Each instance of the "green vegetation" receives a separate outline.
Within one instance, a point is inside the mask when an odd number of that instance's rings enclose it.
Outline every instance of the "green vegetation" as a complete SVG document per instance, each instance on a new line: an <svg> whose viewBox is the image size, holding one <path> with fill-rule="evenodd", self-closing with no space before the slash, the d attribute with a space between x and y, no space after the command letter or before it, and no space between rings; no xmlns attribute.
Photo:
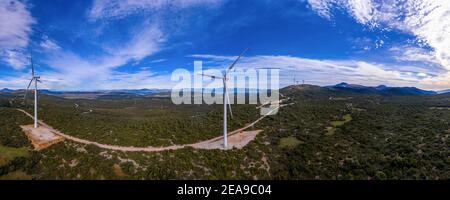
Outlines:
<svg viewBox="0 0 450 200"><path fill-rule="evenodd" d="M430 107L430 109L435 110L450 110L450 107Z"/></svg>
<svg viewBox="0 0 450 200"><path fill-rule="evenodd" d="M12 172L2 176L0 176L0 180L31 180L32 178L31 176L22 171L15 171L13 172Z"/></svg>
<svg viewBox="0 0 450 200"><path fill-rule="evenodd" d="M215 106L199 105L173 105L169 98L147 98L127 100L117 100L113 99L105 100L72 100L60 99L44 96L41 101L41 108L40 113L43 120L57 129L65 133L81 138L101 142L99 143L127 146L166 146L174 144L185 144L192 143L219 136L222 129L222 107L219 105ZM229 124L231 130L242 127L247 123L253 120L257 119L259 113L253 106L245 105L236 105L232 109L243 111L236 114ZM76 103L79 107L75 107Z"/></svg>
<svg viewBox="0 0 450 200"><path fill-rule="evenodd" d="M448 179L450 175L450 154L448 137L450 133L450 112L446 110L429 110L430 106L450 106L449 96L442 95L432 96L384 96L355 94L355 98L345 102L333 102L322 96L314 98L292 92L292 96L296 97L296 104L282 111L270 121L262 122L267 128L268 141L273 142L288 136L294 136L305 143L293 149L278 149L274 148L269 158L271 162L271 172L274 178L281 179L421 179ZM351 112L352 122L336 127L334 135L325 135L321 134L330 124L328 119ZM347 106L349 104L365 110L364 112L355 112ZM346 116L347 121L351 118ZM280 132L281 127L284 131Z"/></svg>
<svg viewBox="0 0 450 200"><path fill-rule="evenodd" d="M0 166L3 166L7 164L11 161L19 157L26 157L28 156L28 152L27 148L19 148L7 147L0 145Z"/></svg>
<svg viewBox="0 0 450 200"><path fill-rule="evenodd" d="M298 145L303 143L303 142L292 136L288 136L290 137L281 138L279 144L280 147L283 148L294 148Z"/></svg>
<svg viewBox="0 0 450 200"><path fill-rule="evenodd" d="M331 135L335 134L336 130L336 128L345 124L351 121L352 119L352 118L351 114L347 114L343 116L343 120L332 121L329 123L333 126L329 127L326 127L326 131L327 131L326 135Z"/></svg>
<svg viewBox="0 0 450 200"><path fill-rule="evenodd" d="M83 145L68 141L59 143L39 152L28 151L28 156L15 157L0 174L3 178L12 179L19 177L38 179L363 179L450 179L450 152L449 148L450 122L450 113L448 109L429 109L433 107L450 107L450 95L420 96L387 96L341 93L313 86L285 88L281 92L295 104L283 107L277 115L267 117L253 128L264 130L258 137L243 149L234 149L229 151L185 149L152 153L133 152L129 153L106 150L90 145ZM221 106L172 105L169 98L144 98L88 100L70 99L42 96L42 105L39 111L45 122L68 134L102 143L138 146L180 144L189 143L211 138L221 134ZM18 125L33 123L27 117L11 108L0 108L0 145L10 148L31 149L29 142ZM233 106L235 118L230 121L230 129L241 127L257 118L259 113L254 105ZM334 134L328 135L323 133L329 127L334 128ZM347 99L338 101L330 101L330 97ZM74 103L80 105L76 109Z"/></svg>
<svg viewBox="0 0 450 200"><path fill-rule="evenodd" d="M32 120L26 116L17 112L16 110L9 108L0 108L0 144L2 144L11 147L21 147L30 145L25 135L22 131L19 125L27 124L31 124Z"/></svg>
<svg viewBox="0 0 450 200"><path fill-rule="evenodd" d="M348 122L349 122L353 119L352 118L351 114L347 114L343 116L343 120L338 121L334 121L330 122L331 125L335 127L341 126Z"/></svg>
<svg viewBox="0 0 450 200"><path fill-rule="evenodd" d="M28 179L31 177L24 175L33 168L39 160L41 155L36 152L30 152L31 145L27 138L18 125L33 123L31 119L11 108L2 107L0 110L0 179Z"/></svg>

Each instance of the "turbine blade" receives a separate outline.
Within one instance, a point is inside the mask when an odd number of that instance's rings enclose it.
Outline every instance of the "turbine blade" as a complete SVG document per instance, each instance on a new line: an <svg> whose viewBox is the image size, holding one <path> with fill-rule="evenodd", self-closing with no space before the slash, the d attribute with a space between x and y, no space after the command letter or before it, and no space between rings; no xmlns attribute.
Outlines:
<svg viewBox="0 0 450 200"><path fill-rule="evenodd" d="M246 48L230 66L227 70L225 74L225 76L227 76L229 72L233 69L235 65L239 60L245 53L248 49L249 48Z"/></svg>
<svg viewBox="0 0 450 200"><path fill-rule="evenodd" d="M28 91L33 81L34 80L36 79L32 78L29 83L27 87L26 91Z"/></svg>
<svg viewBox="0 0 450 200"><path fill-rule="evenodd" d="M211 75L203 74L204 73L198 75L209 77L216 79L225 79L223 77Z"/></svg>
<svg viewBox="0 0 450 200"><path fill-rule="evenodd" d="M231 103L228 91L228 88L226 88L227 92L226 91L227 94L228 106L230 113L231 119L233 119L233 114L231 106Z"/></svg>
<svg viewBox="0 0 450 200"><path fill-rule="evenodd" d="M50 87L45 83L39 79L35 79L44 86L44 89L49 89L50 91Z"/></svg>
<svg viewBox="0 0 450 200"><path fill-rule="evenodd" d="M23 103L26 103L26 100L29 89L34 79L35 78L32 78L29 83L28 85L24 96Z"/></svg>
<svg viewBox="0 0 450 200"><path fill-rule="evenodd" d="M32 71L32 77L35 77L35 73L33 59L33 54L31 49L30 52L30 59Z"/></svg>

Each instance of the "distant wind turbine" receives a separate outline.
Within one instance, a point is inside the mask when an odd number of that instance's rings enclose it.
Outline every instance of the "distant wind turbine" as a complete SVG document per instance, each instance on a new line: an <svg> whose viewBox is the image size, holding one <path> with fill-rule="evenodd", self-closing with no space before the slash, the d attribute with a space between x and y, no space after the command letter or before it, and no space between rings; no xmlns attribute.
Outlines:
<svg viewBox="0 0 450 200"><path fill-rule="evenodd" d="M227 148L228 144L227 137L227 104L230 111L230 115L232 119L233 117L233 116L229 97L227 85L228 77L229 72L233 69L235 65L243 55L248 49L247 47L238 57L228 68L225 72L223 76L224 77L204 74L198 74L200 75L213 78L214 79L222 79L223 83L224 92L223 96L224 106L223 118L224 116L223 122L223 126L224 148Z"/></svg>
<svg viewBox="0 0 450 200"><path fill-rule="evenodd" d="M31 85L33 82L34 80L34 87L35 85L34 94L34 128L37 128L38 126L38 113L37 115L38 107L37 98L38 94L37 83L42 83L40 80L40 76L36 76L34 67L33 58L32 52L29 54L31 54L30 59L32 71L32 77L29 83L24 96L23 103L26 104L27 95Z"/></svg>

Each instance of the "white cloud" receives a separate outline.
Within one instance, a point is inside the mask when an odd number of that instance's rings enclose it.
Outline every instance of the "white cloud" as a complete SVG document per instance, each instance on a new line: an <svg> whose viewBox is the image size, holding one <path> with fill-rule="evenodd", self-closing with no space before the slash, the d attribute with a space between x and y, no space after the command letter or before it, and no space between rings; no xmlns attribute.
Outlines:
<svg viewBox="0 0 450 200"><path fill-rule="evenodd" d="M25 66L29 64L29 61L27 57L26 52L24 49L20 49L16 48L17 49L2 49L0 52L0 59L4 62L6 63L13 68L17 70L23 69Z"/></svg>
<svg viewBox="0 0 450 200"><path fill-rule="evenodd" d="M106 53L97 57L84 58L70 51L64 51L60 49L57 51L48 51L49 55L47 60L43 61L53 70L41 75L51 80L49 84L54 88L65 89L87 90L91 89L126 88L138 88L153 84L160 88L162 83L170 82L170 75L165 81L152 75L152 79L158 80L156 81L145 80L151 76L147 68L143 69L139 72L135 73L121 73L117 72L117 68L131 62L139 62L143 59L160 51L169 35L163 32L161 19L146 20L140 27L135 27L135 31L130 32L132 36L129 41L123 44L116 44L112 45L104 44L98 44ZM221 1L217 0L177 0L173 1L161 0L144 1L128 0L95 0L89 13L89 17L92 21L124 18L142 12L151 12L168 8L186 8L205 5L210 6L215 5ZM40 44L48 50L58 48L57 44L48 38ZM165 61L161 59L150 63L160 62Z"/></svg>
<svg viewBox="0 0 450 200"><path fill-rule="evenodd" d="M29 75L30 74L19 74L15 76L11 76L1 77L0 80L0 84L2 88L18 89L22 89L26 87L30 80Z"/></svg>
<svg viewBox="0 0 450 200"><path fill-rule="evenodd" d="M450 69L450 2L443 0L407 0L403 1L391 0L382 0L378 1L368 0L361 1L351 0L308 0L310 7L323 17L329 19L333 18L332 11L334 6L345 10L359 23L373 27L377 27L383 29L394 29L403 31L412 34L418 38L418 42L430 46L433 50L432 52L437 62L449 71Z"/></svg>
<svg viewBox="0 0 450 200"><path fill-rule="evenodd" d="M28 45L29 41L29 37L32 31L31 27L35 22L35 21L28 9L28 6L24 2L15 0L2 0L0 3L0 59L4 62L8 64L15 69L22 69L26 63L26 59L24 59L24 55L25 49Z"/></svg>
<svg viewBox="0 0 450 200"><path fill-rule="evenodd" d="M394 58L400 61L404 61L419 62L425 63L440 64L437 60L434 53L422 48L410 46L411 45L406 45L402 46L396 46L392 47L388 50L392 53Z"/></svg>
<svg viewBox="0 0 450 200"><path fill-rule="evenodd" d="M56 41L44 35L39 45L45 50L46 58L40 61L51 69L40 73L42 79L53 89L86 90L112 87L115 88L145 87L145 85L152 85L161 87L161 83L165 83L164 79L152 76L156 81L143 80L149 77L148 68L136 73L119 73L117 69L126 64L133 62L139 62L143 59L160 51L169 35L163 32L158 19L153 20L147 20L130 32L131 37L127 42L119 44L113 42L109 44L105 43L98 44L105 52L99 55L87 57L83 57L74 52L60 47ZM154 9L164 9L168 7L187 8L193 6L208 5L214 5L220 1L213 0L206 0L168 1L164 0L148 1L136 1L132 0L124 1L112 0L110 1L95 1L90 13L91 20L101 20L115 18L122 18L143 11L150 11ZM166 82L170 82L170 77L169 75ZM161 59L154 62L161 62Z"/></svg>
<svg viewBox="0 0 450 200"><path fill-rule="evenodd" d="M199 58L212 60L219 61L227 61L227 60L229 61L234 60L233 57L227 56L212 55L202 54L196 54L188 56L194 58Z"/></svg>
<svg viewBox="0 0 450 200"><path fill-rule="evenodd" d="M417 76L420 77L428 77L428 74L424 73L420 72L422 73L417 73Z"/></svg>
<svg viewBox="0 0 450 200"><path fill-rule="evenodd" d="M374 4L371 0L307 0L312 9L319 15L327 19L331 19L333 16L332 8L337 7L343 8L348 10L348 13L360 23L365 24L369 24L373 23L376 15L377 11ZM376 24L371 24L374 25Z"/></svg>
<svg viewBox="0 0 450 200"><path fill-rule="evenodd" d="M116 75L115 69L128 63L138 61L159 51L165 40L164 36L157 25L151 24L146 24L137 31L129 41L119 46L109 46L104 48L107 52L106 54L92 58L83 58L73 52L60 50L56 51L47 51L48 55L47 59L42 61L53 70L43 74L42 77L47 77L52 80L48 84L55 88L86 89L98 88L101 85L110 80L113 75Z"/></svg>
<svg viewBox="0 0 450 200"><path fill-rule="evenodd" d="M352 83L367 85L374 85L384 84L392 86L414 86L421 82L421 78L414 73L398 71L390 69L390 67L386 65L355 60L320 60L288 56L255 56L253 57L245 57L238 63L237 67L241 69L276 68L280 68L280 84L285 86L291 84L294 77L298 80L306 79L307 83L321 85L330 85L345 81ZM197 59L206 59L207 63L213 63L213 66L206 65L204 68L226 69L235 57L229 57L210 55L191 55ZM430 87L428 89L434 89Z"/></svg>
<svg viewBox="0 0 450 200"><path fill-rule="evenodd" d="M108 80L98 84L98 88L106 90L111 89L140 89L145 88L170 89L175 83L170 81L170 74L156 74L149 70L142 70L135 73L112 73Z"/></svg>
<svg viewBox="0 0 450 200"><path fill-rule="evenodd" d="M55 41L49 38L47 37L49 36L45 36L44 38L43 36L43 39L40 44L41 47L47 50L60 50L61 48Z"/></svg>
<svg viewBox="0 0 450 200"><path fill-rule="evenodd" d="M122 48L107 48L109 52L113 55L117 57L121 57L121 60L128 60L130 59L139 60L160 50L161 46L160 45L166 40L163 33L157 25L146 25L144 29L134 35L134 37Z"/></svg>
<svg viewBox="0 0 450 200"><path fill-rule="evenodd" d="M148 88L169 89L177 83L170 81L170 74L161 74L155 73L148 69L141 69L140 71L134 72L119 72L111 70L105 70L102 76L101 71L95 70L93 75L89 77L80 77L89 74L89 72L79 74L71 74L60 72L46 72L41 74L41 80L46 85L40 85L41 88L48 88L53 90L80 91L105 90L122 89L137 89ZM11 84L6 84L5 87L14 88L22 88L27 84L26 80L26 76L20 78L12 77L0 78L0 85L2 82L11 82Z"/></svg>
<svg viewBox="0 0 450 200"><path fill-rule="evenodd" d="M331 19L332 16L331 9L333 5L334 3L335 5L335 0L308 0L308 2L311 7L316 13L322 17L327 19Z"/></svg>
<svg viewBox="0 0 450 200"><path fill-rule="evenodd" d="M159 63L167 61L167 59L158 59L150 61L150 63Z"/></svg>
<svg viewBox="0 0 450 200"><path fill-rule="evenodd" d="M446 74L437 76L432 76L426 72L406 71L398 71L394 68L414 68L410 66L393 66L378 63L374 63L358 60L320 60L288 56L273 56L262 55L258 56L245 57L237 64L237 68L241 69L280 68L280 86L291 85L294 77L298 80L305 80L307 84L323 85L330 85L345 81L351 83L374 86L382 84L393 86L417 86L424 89L440 90L449 88L450 84L450 74ZM115 68L109 68L110 64L88 62L74 55L66 54L60 60L71 64L66 66L63 71L46 72L41 74L43 80L51 89L68 90L119 89L129 89L152 88L170 89L176 83L170 81L170 73L164 74L153 73L149 68L142 68L136 72L119 72L112 70ZM224 69L229 66L235 57L229 56L201 55L194 55L195 59L205 61L203 69ZM6 78L0 79L0 83L15 80L13 82L21 85L12 88L21 88L20 86L26 85L26 77L22 77L23 81L15 78ZM194 69L187 69L191 71Z"/></svg>
<svg viewBox="0 0 450 200"><path fill-rule="evenodd" d="M426 88L434 88L438 90L445 90L449 88L450 84L450 72L448 73L442 74L438 76L434 77L428 77L422 80L419 84L419 86Z"/></svg>
<svg viewBox="0 0 450 200"><path fill-rule="evenodd" d="M450 70L450 3L447 1L425 0L427 1L410 1L408 8L412 10L409 12L410 16L406 17L405 22L405 27L434 49L436 58L446 69Z"/></svg>
<svg viewBox="0 0 450 200"><path fill-rule="evenodd" d="M155 74L148 68L143 68L139 71L130 73L118 72L117 68L130 62L137 62L161 50L168 36L161 29L157 24L144 24L142 28L135 32L129 41L119 46L102 46L106 54L92 58L84 58L68 50L64 50L53 40L46 38L40 43L41 47L48 50L49 56L47 60L43 60L52 70L41 73L43 81L53 89L86 90L96 89L169 88L175 83L170 82L170 74ZM406 1L398 2L387 0L380 1L332 0L309 0L311 7L325 18L332 19L332 6L342 6L359 23L375 28L395 28L415 35L423 42L434 50L430 52L423 48L406 46L391 50L399 53L397 59L403 61L438 63L450 70L450 66L445 64L448 60L450 41L449 20L445 21L449 16L448 8L439 1ZM294 76L299 80L306 79L307 83L322 85L329 85L344 81L367 85L418 86L427 89L448 89L450 85L450 73L434 74L417 65L405 65L395 66L358 60L319 60L288 56L255 56L243 58L237 67L244 68L253 68L272 67L281 69L282 85L291 84ZM13 11L1 10L0 15L0 41L1 59L19 69L28 62L22 55L23 50L28 44L28 40L32 25L34 21L27 9L25 4L15 1L23 5ZM91 20L122 18L136 12L150 12L171 7L184 8L199 5L215 5L221 1L205 0L169 1L165 0L143 1L129 0L125 1L111 0L109 1L95 1L93 6L89 13ZM191 57L207 61L205 67L224 68L230 64L235 57L212 55L193 55ZM11 85L20 84L19 89L27 84L26 79L3 77L0 81L1 85ZM23 17L12 23L3 23L5 15ZM0 8L9 5L1 1ZM13 27L7 30L3 26ZM429 2L423 4L419 2Z"/></svg>
<svg viewBox="0 0 450 200"><path fill-rule="evenodd" d="M154 12L162 9L175 8L188 8L194 6L199 6L203 5L212 6L219 4L222 0L95 0L91 9L89 13L89 18L94 21L99 19L118 18L122 18L127 16L131 14L135 14L141 12Z"/></svg>
<svg viewBox="0 0 450 200"><path fill-rule="evenodd" d="M104 50L103 54L93 56L83 57L72 51L60 47L56 41L44 35L39 45L45 52L45 59L41 59L41 63L46 65L51 69L39 72L43 81L53 89L85 90L96 89L143 87L152 85L159 87L170 83L170 76L163 78L157 78L163 76L156 76L149 73L148 68L138 72L128 73L119 73L117 69L126 64L131 63L135 64L147 57L154 54L162 49L166 40L170 35L163 32L160 25L164 25L159 18L150 20L146 20L132 31L126 33L131 35L127 42L119 44L114 42L97 44L100 48ZM132 0L95 0L89 12L89 17L91 21L125 18L130 15L142 12L164 11L166 9L180 9L189 8L195 6L214 6L221 2L221 0L177 0L173 1L161 0L146 0L142 1ZM21 58L19 55L14 58ZM28 62L23 59L23 63ZM150 81L146 79L152 77ZM8 52L12 54L16 52ZM154 62L161 62L162 60Z"/></svg>
<svg viewBox="0 0 450 200"><path fill-rule="evenodd" d="M375 13L377 12L371 0L349 0L346 5L349 10L351 10L351 14L359 23L366 24L370 24L374 21L374 17L377 15Z"/></svg>

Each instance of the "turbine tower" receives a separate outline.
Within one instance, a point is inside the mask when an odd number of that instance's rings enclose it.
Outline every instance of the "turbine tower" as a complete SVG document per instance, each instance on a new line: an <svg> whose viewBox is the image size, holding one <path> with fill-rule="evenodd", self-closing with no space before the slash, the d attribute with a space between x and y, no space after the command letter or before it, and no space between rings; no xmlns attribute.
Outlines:
<svg viewBox="0 0 450 200"><path fill-rule="evenodd" d="M37 114L38 108L38 102L37 104L38 98L37 100L38 93L37 84L38 82L42 83L40 80L40 76L36 76L35 73L33 59L32 51L30 54L31 54L30 59L32 71L32 77L27 87L23 101L25 105L26 103L27 95L31 85L33 82L34 80L34 88L35 86L34 93L34 128L37 128L38 126L38 112Z"/></svg>
<svg viewBox="0 0 450 200"><path fill-rule="evenodd" d="M214 79L221 79L223 82L224 93L223 95L224 107L223 118L224 116L223 122L223 126L224 148L228 148L227 132L228 134L227 127L227 104L230 111L230 115L232 119L233 117L227 86L227 84L229 72L233 69L235 65L243 55L248 49L247 47L238 57L228 68L225 72L223 76L224 77L209 75L201 73L200 75L210 77Z"/></svg>

